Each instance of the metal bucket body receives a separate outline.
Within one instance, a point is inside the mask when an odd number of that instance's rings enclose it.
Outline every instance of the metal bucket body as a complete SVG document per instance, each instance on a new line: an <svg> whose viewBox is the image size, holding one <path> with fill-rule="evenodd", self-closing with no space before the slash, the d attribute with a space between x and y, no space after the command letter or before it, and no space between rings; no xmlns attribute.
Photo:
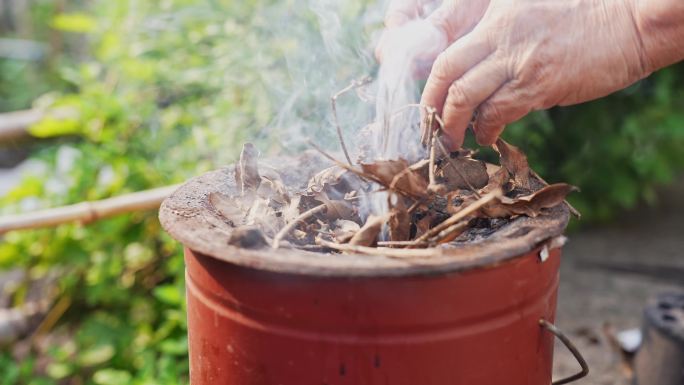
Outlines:
<svg viewBox="0 0 684 385"><path fill-rule="evenodd" d="M240 266L185 249L191 380L192 385L470 385L548 385L551 381L553 337L539 326L539 319L554 321L561 251L555 248L544 262L540 261L538 249L495 265L458 272L396 276L340 277L275 272Z"/></svg>

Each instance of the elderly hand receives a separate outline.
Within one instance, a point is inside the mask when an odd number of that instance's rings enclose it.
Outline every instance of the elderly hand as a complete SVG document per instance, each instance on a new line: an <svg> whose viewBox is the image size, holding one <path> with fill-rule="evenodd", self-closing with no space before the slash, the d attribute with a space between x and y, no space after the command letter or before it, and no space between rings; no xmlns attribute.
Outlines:
<svg viewBox="0 0 684 385"><path fill-rule="evenodd" d="M493 143L507 124L519 119L531 111L579 103L601 97L627 86L646 76L656 69L684 58L684 0L447 0L438 9L426 16L426 20L446 37L448 47L436 57L420 103L434 107L443 119L450 147L456 149L462 145L466 128L475 114L474 129L478 143L488 145ZM387 22L390 35L393 28L421 15L421 1L402 0L398 5L390 7ZM379 60L387 53L382 41L377 50Z"/></svg>

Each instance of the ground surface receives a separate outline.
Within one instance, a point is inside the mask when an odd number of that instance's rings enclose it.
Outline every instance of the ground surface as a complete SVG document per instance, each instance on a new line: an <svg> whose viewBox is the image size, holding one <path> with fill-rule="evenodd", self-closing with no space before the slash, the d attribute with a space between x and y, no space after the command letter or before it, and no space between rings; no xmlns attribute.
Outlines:
<svg viewBox="0 0 684 385"><path fill-rule="evenodd" d="M681 226L684 219L684 181L663 191L657 207L639 209L625 215L613 224L584 230L571 235L563 256L558 310L557 325L567 332L584 354L590 366L590 376L575 383L581 385L623 385L631 384L622 366L620 354L611 347L604 325L620 330L640 327L642 310L648 298L662 291L684 291L684 231ZM574 373L578 368L571 355L562 346L556 345L555 378Z"/></svg>

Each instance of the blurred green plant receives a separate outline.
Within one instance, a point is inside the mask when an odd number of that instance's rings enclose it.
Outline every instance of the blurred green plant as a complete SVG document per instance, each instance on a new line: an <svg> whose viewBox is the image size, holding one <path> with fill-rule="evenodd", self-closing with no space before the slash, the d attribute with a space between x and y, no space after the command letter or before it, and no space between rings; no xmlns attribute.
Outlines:
<svg viewBox="0 0 684 385"><path fill-rule="evenodd" d="M175 183L232 161L243 141L272 122L282 102L277 94L266 90L302 80L291 79L285 52L299 49L303 60L323 66L317 75L307 74L311 82L326 75L329 88L342 84L329 76L334 67L321 58L311 57L304 50L325 45L314 16L302 2L258 1L190 1L186 0L117 2L94 1L86 8L57 14L48 24L60 33L85 35L88 48L81 62L63 64L59 74L68 91L47 93L34 103L39 106L69 110L68 119L49 117L29 129L34 136L52 139L39 144L32 158L37 167L15 188L0 200L0 213L11 213L96 199ZM42 345L23 357L20 367L14 367L11 347L0 354L0 384L188 384L187 340L184 301L184 269L180 246L163 233L154 213L135 213L83 226L65 225L55 229L8 233L0 243L0 267L24 266L34 280L58 270L57 301L68 305L64 314L48 314L59 320ZM317 126L327 118L328 93L320 110L315 103L320 101L305 93L293 107ZM275 130L257 137L263 151L276 151L282 141ZM364 8L356 4L345 6L346 18L359 20ZM274 28L287 28L290 21L301 39L280 34ZM26 301L24 288L13 294L16 306ZM347 81L352 74L350 70L334 74Z"/></svg>
<svg viewBox="0 0 684 385"><path fill-rule="evenodd" d="M329 123L329 96L351 79L372 71L372 57L358 54L364 47L363 36L378 25L367 19L367 1L335 2L340 22L320 8L317 14L300 1L152 0L129 2L97 0L85 7L58 13L44 24L68 36L76 34L84 44L80 61L59 60L59 93L45 94L36 104L71 109L75 114L68 119L47 119L30 129L35 136L54 139L40 144L32 158L42 165L0 201L0 213L15 212L100 198L180 182L199 173L232 162L243 139L256 137L264 153L302 148L290 137L306 133L324 142L333 135ZM162 232L154 213L135 213L84 226L66 225L55 229L8 233L0 244L0 267L24 266L34 279L59 270L57 297L69 306L51 331L46 349L36 350L16 366L8 348L0 356L0 384L184 384L188 382L187 345L184 300L183 262L180 247ZM606 219L641 200L654 201L654 187L670 180L684 167L684 67L678 66L661 72L627 90L585 105L536 113L506 129L506 138L526 151L534 167L550 181L567 181L584 189L571 198L589 221ZM337 26L348 45L332 48L318 27ZM13 297L16 304L24 302L25 291L18 290ZM369 117L361 114L344 123L351 126ZM16 84L0 90L11 93ZM278 114L284 109L292 114Z"/></svg>
<svg viewBox="0 0 684 385"><path fill-rule="evenodd" d="M640 202L655 203L657 199L656 188L670 182L684 170L684 75L684 63L662 70L633 86L602 99L580 105L536 113L508 127L504 136L527 151L531 162L539 173L552 181L567 181L580 187L581 193L571 195L570 200L582 213L587 222L606 221L614 218L616 213L633 207Z"/></svg>

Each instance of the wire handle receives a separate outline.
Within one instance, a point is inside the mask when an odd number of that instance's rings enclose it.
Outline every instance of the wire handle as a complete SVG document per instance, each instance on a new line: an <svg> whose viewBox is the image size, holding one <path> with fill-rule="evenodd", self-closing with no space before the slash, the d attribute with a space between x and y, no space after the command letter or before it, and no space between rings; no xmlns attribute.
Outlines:
<svg viewBox="0 0 684 385"><path fill-rule="evenodd" d="M587 376L589 372L589 368L586 361L575 345L571 342L569 338L553 324L541 318L539 321L540 326L547 330L560 340L572 354L579 364L581 368L581 371L573 375L557 381L553 381L551 385L558 385L567 384L575 381Z"/></svg>

